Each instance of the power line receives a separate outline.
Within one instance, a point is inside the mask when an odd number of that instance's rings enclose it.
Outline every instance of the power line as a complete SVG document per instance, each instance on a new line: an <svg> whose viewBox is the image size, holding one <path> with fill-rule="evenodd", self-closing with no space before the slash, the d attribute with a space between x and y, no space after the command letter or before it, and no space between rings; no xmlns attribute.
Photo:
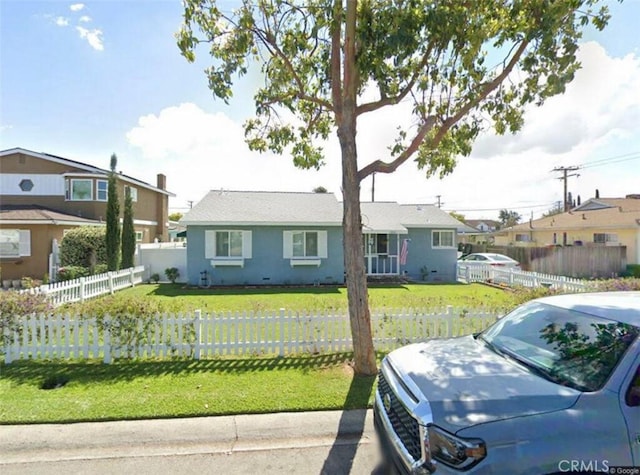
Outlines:
<svg viewBox="0 0 640 475"><path fill-rule="evenodd" d="M568 167L556 167L551 171L558 171L562 173L562 176L557 179L563 180L564 190L564 211L567 212L571 208L571 204L568 199L568 178L574 176L579 176L579 174L575 173L570 174L569 172L576 171L581 168L577 166L572 166Z"/></svg>

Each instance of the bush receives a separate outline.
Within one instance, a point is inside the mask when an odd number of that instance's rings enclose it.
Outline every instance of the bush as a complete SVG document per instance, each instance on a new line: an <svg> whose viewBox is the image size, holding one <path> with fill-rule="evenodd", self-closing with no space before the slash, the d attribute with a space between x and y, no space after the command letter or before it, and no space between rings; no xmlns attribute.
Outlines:
<svg viewBox="0 0 640 475"><path fill-rule="evenodd" d="M60 262L63 267L73 266L93 269L100 264L106 264L106 248L105 227L84 226L73 229L66 233L61 242L60 247Z"/></svg>
<svg viewBox="0 0 640 475"><path fill-rule="evenodd" d="M168 311L165 305L160 301L156 299L143 299L136 297L132 297L117 295L111 295L106 297L93 300L88 300L84 302L65 305L64 309L73 313L78 313L88 317L102 318L106 315L113 317L120 315L143 317Z"/></svg>
<svg viewBox="0 0 640 475"><path fill-rule="evenodd" d="M157 273L153 273L150 277L150 281L157 284L158 283L160 279L160 275Z"/></svg>
<svg viewBox="0 0 640 475"><path fill-rule="evenodd" d="M90 275L89 269L87 267L75 266L66 266L58 269L57 277L57 281L64 281L71 280Z"/></svg>
<svg viewBox="0 0 640 475"><path fill-rule="evenodd" d="M175 283L178 278L179 278L180 274L178 269L174 267L169 268L165 269L165 274L167 278L172 282L170 283Z"/></svg>
<svg viewBox="0 0 640 475"><path fill-rule="evenodd" d="M625 277L640 278L640 264L628 264L625 271L622 276Z"/></svg>
<svg viewBox="0 0 640 475"><path fill-rule="evenodd" d="M0 353L4 353L5 348L7 344L11 343L16 335L20 339L22 326L21 321L24 316L33 314L37 314L50 311L52 307L46 300L45 294L38 294L20 293L16 291L4 291L0 300Z"/></svg>
<svg viewBox="0 0 640 475"><path fill-rule="evenodd" d="M624 279L610 279L595 281L591 284L593 287L589 290L598 291L640 291L640 278L626 278Z"/></svg>

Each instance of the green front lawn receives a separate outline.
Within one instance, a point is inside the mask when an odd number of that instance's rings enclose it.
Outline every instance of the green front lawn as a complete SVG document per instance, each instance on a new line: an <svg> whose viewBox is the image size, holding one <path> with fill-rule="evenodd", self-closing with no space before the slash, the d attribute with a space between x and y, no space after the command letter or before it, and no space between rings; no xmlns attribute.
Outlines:
<svg viewBox="0 0 640 475"><path fill-rule="evenodd" d="M17 361L9 365L0 364L0 424L31 423L47 423L181 417L316 410L338 410L370 407L373 400L375 377L354 378L349 362L350 354L324 355L277 358L215 359L203 361L184 360L162 361L119 361L110 365L92 362ZM42 389L43 383L48 383L53 389ZM65 383L55 389L56 384Z"/></svg>
<svg viewBox="0 0 640 475"><path fill-rule="evenodd" d="M337 286L305 287L228 288L206 289L190 288L179 284L144 284L120 291L116 294L122 298L135 297L150 299L161 304L166 311L189 312L198 309L209 312L246 311L273 311L282 308L295 311L307 311L347 309L347 295L346 288ZM515 305L515 297L508 292L480 284L443 284L439 285L425 284L409 284L405 285L369 285L369 303L371 309L394 308L431 308L448 306L471 308L503 308Z"/></svg>
<svg viewBox="0 0 640 475"><path fill-rule="evenodd" d="M349 364L350 354L328 354L278 357L228 358L218 357L200 361L177 359L163 361L147 360L121 360L109 365L94 361L16 361L9 365L0 364L0 424L87 421L175 417L313 410L335 410L371 407L375 377L355 378ZM199 308L206 312L271 311L283 308L293 311L328 311L347 308L346 289L342 287L198 289L169 284L150 285L146 284L118 292L115 296L92 300L82 305L61 309L66 313L108 311L119 305L139 314L152 304L167 312L190 312ZM372 285L369 289L371 309L430 309L447 306L490 309L513 307L521 296L479 284L467 285Z"/></svg>

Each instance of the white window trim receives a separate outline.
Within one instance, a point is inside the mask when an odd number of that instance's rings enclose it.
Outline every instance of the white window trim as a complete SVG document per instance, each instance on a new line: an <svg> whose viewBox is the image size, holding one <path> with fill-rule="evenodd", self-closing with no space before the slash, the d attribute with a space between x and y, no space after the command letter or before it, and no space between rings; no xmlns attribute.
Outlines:
<svg viewBox="0 0 640 475"><path fill-rule="evenodd" d="M94 187L93 180L89 178L70 178L67 183L68 188L65 194L68 201L79 201L84 202L89 201L93 201L93 197ZM89 198L85 199L78 199L73 197L73 183L77 181L89 182L91 186L90 187Z"/></svg>
<svg viewBox="0 0 640 475"><path fill-rule="evenodd" d="M135 236L136 242L142 242L144 238L144 231L135 231Z"/></svg>
<svg viewBox="0 0 640 475"><path fill-rule="evenodd" d="M108 184L108 180L96 180L96 184L95 197L96 201L103 202L107 202L108 200L108 189L109 185ZM105 194L105 198L100 200L99 196L100 190L99 186L102 182L106 184Z"/></svg>
<svg viewBox="0 0 640 475"><path fill-rule="evenodd" d="M291 258L290 261L290 266L292 267L303 266L313 266L320 267L322 261L318 258L319 259L297 258Z"/></svg>
<svg viewBox="0 0 640 475"><path fill-rule="evenodd" d="M252 258L252 231L232 229L218 229L214 230L205 230L205 258L211 260L212 267L227 266L235 266L244 267L244 260ZM229 233L234 232L240 232L242 235L242 256L216 256L216 236L218 232L225 232Z"/></svg>
<svg viewBox="0 0 640 475"><path fill-rule="evenodd" d="M124 198L126 201L127 197L127 187L130 191L131 195L131 202L133 203L137 203L138 201L138 189L134 186L128 185L124 185Z"/></svg>
<svg viewBox="0 0 640 475"><path fill-rule="evenodd" d="M18 231L18 254L0 254L0 258L6 258L10 259L12 258L27 257L31 256L31 241L30 230L11 229L6 231Z"/></svg>
<svg viewBox="0 0 640 475"><path fill-rule="evenodd" d="M431 241L431 245L432 249L456 249L455 236L455 232L452 230L432 230ZM434 235L437 233L450 233L452 236L452 244L451 246L445 245L447 246L441 245L434 245Z"/></svg>
<svg viewBox="0 0 640 475"><path fill-rule="evenodd" d="M328 258L328 235L326 230L287 230L283 232L283 259L291 259L290 266L301 265L320 265L321 259L325 259ZM306 233L312 233L310 232L317 233L318 241L318 256L293 256L293 235L299 233L305 233L305 243L306 241Z"/></svg>

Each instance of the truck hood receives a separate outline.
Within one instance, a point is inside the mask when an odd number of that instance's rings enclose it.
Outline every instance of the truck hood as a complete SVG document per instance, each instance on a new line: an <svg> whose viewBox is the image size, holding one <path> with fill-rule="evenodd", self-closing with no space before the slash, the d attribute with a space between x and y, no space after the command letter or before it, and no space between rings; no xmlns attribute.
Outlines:
<svg viewBox="0 0 640 475"><path fill-rule="evenodd" d="M429 402L434 423L447 430L454 432L473 425L505 419L561 410L572 406L580 395L579 391L553 383L533 373L509 359L497 354L472 336L459 338L433 341L405 346L389 354L387 360L413 393L421 399Z"/></svg>

